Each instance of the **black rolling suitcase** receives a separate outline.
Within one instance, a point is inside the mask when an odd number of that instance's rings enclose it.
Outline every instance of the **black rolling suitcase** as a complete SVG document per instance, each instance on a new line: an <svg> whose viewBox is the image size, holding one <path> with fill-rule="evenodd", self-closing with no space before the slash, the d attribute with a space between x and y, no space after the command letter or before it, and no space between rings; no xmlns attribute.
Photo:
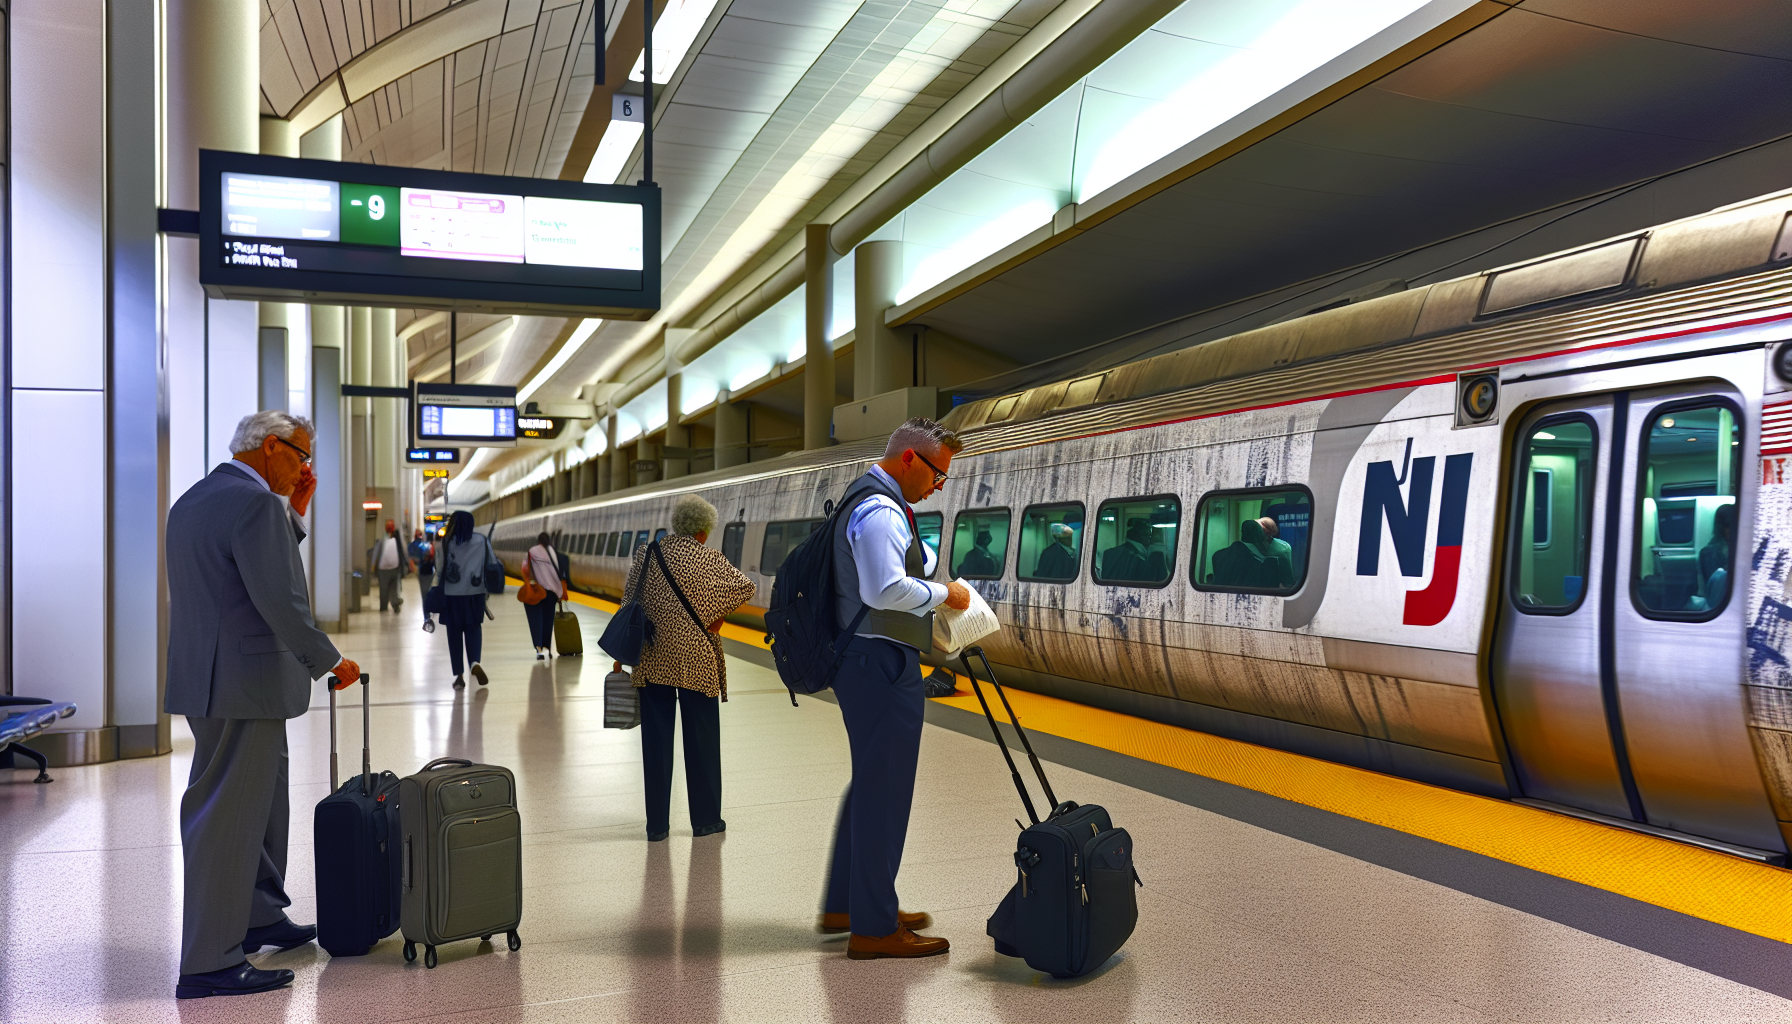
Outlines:
<svg viewBox="0 0 1792 1024"><path fill-rule="evenodd" d="M1107 812L1100 806L1058 801L981 647L971 646L960 657L1033 825L1021 831L1015 851L1016 882L985 926L999 954L1022 958L1032 968L1060 977L1081 976L1103 965L1129 938L1138 920L1134 885L1141 885L1133 863L1133 845L1127 830L1113 826ZM1003 704L1053 810L1041 821L969 661L976 654Z"/></svg>
<svg viewBox="0 0 1792 1024"><path fill-rule="evenodd" d="M362 690L363 772L338 786L336 690L330 689L331 794L317 804L314 816L314 857L317 892L318 944L334 957L365 955L378 941L396 931L400 922L400 818L397 806L400 780L393 772L371 773L368 677L364 672L359 681Z"/></svg>

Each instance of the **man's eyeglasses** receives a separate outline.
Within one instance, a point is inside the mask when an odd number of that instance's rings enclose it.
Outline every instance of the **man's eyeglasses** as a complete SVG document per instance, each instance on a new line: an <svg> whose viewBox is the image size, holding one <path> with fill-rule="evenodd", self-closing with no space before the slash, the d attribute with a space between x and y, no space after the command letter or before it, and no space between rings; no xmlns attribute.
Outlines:
<svg viewBox="0 0 1792 1024"><path fill-rule="evenodd" d="M312 454L284 439L275 436L274 439L280 443L292 449L299 454L301 464L310 464L313 458Z"/></svg>
<svg viewBox="0 0 1792 1024"><path fill-rule="evenodd" d="M918 451L913 452L929 469L933 471L935 478L933 482L933 487L938 488L948 479L947 473L941 470L923 455Z"/></svg>

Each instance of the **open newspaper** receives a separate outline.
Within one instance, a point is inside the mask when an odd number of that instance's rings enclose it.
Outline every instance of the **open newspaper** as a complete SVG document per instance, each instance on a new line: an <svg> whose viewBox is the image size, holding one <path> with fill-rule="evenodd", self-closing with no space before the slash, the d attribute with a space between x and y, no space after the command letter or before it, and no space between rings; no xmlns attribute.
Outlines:
<svg viewBox="0 0 1792 1024"><path fill-rule="evenodd" d="M958 651L999 630L1001 626L996 615L976 589L967 585L970 595L970 606L963 610L952 609L943 604L936 607L933 620L933 634L936 646L945 651Z"/></svg>

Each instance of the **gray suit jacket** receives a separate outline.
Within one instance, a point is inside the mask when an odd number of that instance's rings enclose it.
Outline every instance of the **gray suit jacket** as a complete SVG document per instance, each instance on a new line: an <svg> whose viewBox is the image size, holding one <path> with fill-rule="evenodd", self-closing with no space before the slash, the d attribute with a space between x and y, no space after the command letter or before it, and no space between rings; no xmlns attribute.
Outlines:
<svg viewBox="0 0 1792 1024"><path fill-rule="evenodd" d="M170 608L166 703L167 713L220 718L290 719L304 713L310 702L312 681L334 667L341 655L313 620L297 539L303 536L281 500L233 463L224 463L182 495L169 512L165 537Z"/></svg>

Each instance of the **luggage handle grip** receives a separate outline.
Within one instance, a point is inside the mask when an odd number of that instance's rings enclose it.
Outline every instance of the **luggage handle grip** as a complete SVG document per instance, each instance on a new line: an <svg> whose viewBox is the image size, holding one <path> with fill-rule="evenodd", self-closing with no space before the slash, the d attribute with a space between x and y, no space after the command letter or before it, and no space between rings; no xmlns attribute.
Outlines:
<svg viewBox="0 0 1792 1024"><path fill-rule="evenodd" d="M463 767L470 767L474 764L469 759L450 757L442 757L434 760L425 765L420 771L427 772L451 765Z"/></svg>
<svg viewBox="0 0 1792 1024"><path fill-rule="evenodd" d="M974 692L980 704L1004 759L1010 770L1012 780L1032 823L1036 825L1040 822L1035 806L1018 770L1006 741L999 729L969 659L973 651L982 657L983 653L980 647L970 647L960 653L961 661L972 684ZM985 657L986 669L988 664ZM991 671L992 683L994 678ZM998 693L1000 688L997 682Z"/></svg>
<svg viewBox="0 0 1792 1024"><path fill-rule="evenodd" d="M335 686L326 686L329 705L330 765L330 792L335 793L339 786L339 766L337 728L337 703ZM363 671L357 680L362 684L363 706L363 794L367 794L369 787L370 763L369 740L370 733L368 723L370 706L367 685L371 677Z"/></svg>

